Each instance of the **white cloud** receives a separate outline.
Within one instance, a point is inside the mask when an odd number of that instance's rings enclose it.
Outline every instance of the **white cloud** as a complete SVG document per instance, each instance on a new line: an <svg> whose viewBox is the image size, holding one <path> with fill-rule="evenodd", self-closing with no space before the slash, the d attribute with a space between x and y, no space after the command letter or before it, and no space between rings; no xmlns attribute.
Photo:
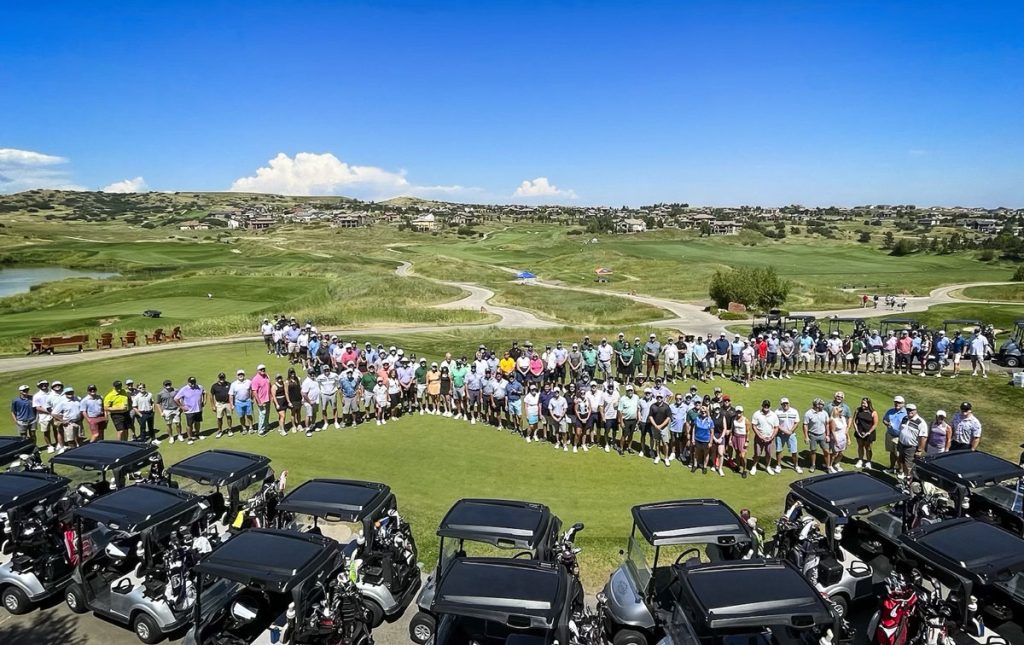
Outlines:
<svg viewBox="0 0 1024 645"><path fill-rule="evenodd" d="M514 198L528 198L551 197L571 199L577 199L577 194L571 189L561 189L550 183L547 177L538 177L532 180L524 180L515 191L513 195Z"/></svg>
<svg viewBox="0 0 1024 645"><path fill-rule="evenodd" d="M339 159L333 154L301 152L292 157L280 152L264 166L257 169L255 175L240 178L234 181L229 190L237 192L249 192L291 195L338 195L355 196L373 199L394 197L400 195L427 197L451 197L480 191L478 189L456 185L440 185L432 186L416 185L407 180L405 171L394 172L373 166L351 165Z"/></svg>
<svg viewBox="0 0 1024 645"><path fill-rule="evenodd" d="M111 193L135 193L147 191L148 187L143 177L139 176L137 177L123 180L109 184L101 189L102 192Z"/></svg>
<svg viewBox="0 0 1024 645"><path fill-rule="evenodd" d="M69 171L63 166L69 162L66 158L34 151L9 148L0 148L0 193L11 193L42 188L68 190L86 190L70 181Z"/></svg>

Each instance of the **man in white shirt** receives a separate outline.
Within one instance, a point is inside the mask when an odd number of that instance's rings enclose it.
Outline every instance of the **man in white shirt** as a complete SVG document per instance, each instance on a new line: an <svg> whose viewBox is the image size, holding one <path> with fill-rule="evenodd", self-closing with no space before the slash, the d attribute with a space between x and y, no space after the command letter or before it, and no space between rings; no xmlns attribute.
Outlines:
<svg viewBox="0 0 1024 645"><path fill-rule="evenodd" d="M323 366L321 374L316 378L320 391L320 400L321 410L325 426L329 421L329 410L333 418L333 422L336 429L340 429L339 415L337 395L339 384L339 376L328 366Z"/></svg>
<svg viewBox="0 0 1024 645"><path fill-rule="evenodd" d="M236 375L236 379L229 388L230 403L238 416L242 434L253 432L253 418L251 384L251 380L246 377L244 370L238 369ZM228 418L228 425L230 429L230 412Z"/></svg>
<svg viewBox="0 0 1024 645"><path fill-rule="evenodd" d="M669 336L663 346L662 351L664 355L664 378L668 381L674 383L678 364L679 354L678 348L674 341L673 337Z"/></svg>
<svg viewBox="0 0 1024 645"><path fill-rule="evenodd" d="M602 424L601 433L603 440L605 453L610 452L611 445L616 442L618 429L618 405L620 397L619 393L613 381L608 381L604 390L601 394L601 418Z"/></svg>
<svg viewBox="0 0 1024 645"><path fill-rule="evenodd" d="M758 463L763 461L766 472L770 475L776 474L771 465L776 439L779 429L779 420L776 414L771 408L771 402L766 399L761 403L761 408L752 415L751 424L755 437L755 442L753 462L750 472L751 477L756 475Z"/></svg>
<svg viewBox="0 0 1024 645"><path fill-rule="evenodd" d="M56 447L51 436L51 431L53 424L51 412L50 393L48 380L40 380L37 384L37 392L32 395L32 405L37 415L36 420L38 428L47 444L47 453L53 453L57 448L63 452L63 438L61 432L56 432Z"/></svg>
<svg viewBox="0 0 1024 645"><path fill-rule="evenodd" d="M598 384L592 380L589 387L589 391L585 394L594 419L593 423L585 434L584 450L589 451L589 445L596 445L597 429L597 425L603 425L600 417L603 404L602 392L598 388Z"/></svg>
<svg viewBox="0 0 1024 645"><path fill-rule="evenodd" d="M598 354L598 368L602 374L602 379L607 380L611 375L611 363L614 352L612 345L608 344L607 339L603 338L597 348Z"/></svg>
<svg viewBox="0 0 1024 645"><path fill-rule="evenodd" d="M64 443L57 453L62 452L68 447L77 447L82 415L79 399L74 394L74 389L69 386L63 390L61 399L54 404L52 408L53 421L60 429L54 430L63 436Z"/></svg>
<svg viewBox="0 0 1024 645"><path fill-rule="evenodd" d="M978 330L976 330L970 341L970 350L972 366L972 376L977 376L980 369L983 378L987 379L988 371L986 360L991 352L991 348L987 337Z"/></svg>
<svg viewBox="0 0 1024 645"><path fill-rule="evenodd" d="M321 392L319 385L312 375L312 370L307 370L307 375L301 384L301 392L303 404L303 410L306 421L306 436L311 437L314 431L320 432L321 428L315 426L316 419L319 406Z"/></svg>
<svg viewBox="0 0 1024 645"><path fill-rule="evenodd" d="M268 355L275 353L274 340L274 326L270 323L269 319L264 319L260 328L267 350Z"/></svg>
<svg viewBox="0 0 1024 645"><path fill-rule="evenodd" d="M779 431L776 437L775 456L775 466L774 470L776 474L781 473L781 468L783 452L788 449L791 460L791 466L798 474L803 472L798 461L799 452L796 431L800 423L801 416L798 410L792 407L788 398L782 397L780 401L780 406L775 412L778 422Z"/></svg>

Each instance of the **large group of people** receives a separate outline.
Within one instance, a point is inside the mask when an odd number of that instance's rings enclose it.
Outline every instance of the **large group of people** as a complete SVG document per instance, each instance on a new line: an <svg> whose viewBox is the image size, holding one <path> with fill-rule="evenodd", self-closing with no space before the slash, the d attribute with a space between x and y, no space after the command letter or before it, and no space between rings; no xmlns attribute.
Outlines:
<svg viewBox="0 0 1024 645"><path fill-rule="evenodd" d="M47 452L61 452L84 441L100 441L111 426L117 438L159 442L157 425L164 426L166 442L188 442L235 434L305 434L366 424L381 426L414 415L437 415L511 431L529 443L546 444L568 453L597 451L643 457L670 468L674 461L701 473L733 471L743 477L780 474L782 468L839 471L846 462L865 469L877 467L873 448L881 435L890 470L906 474L917 455L978 447L982 428L969 402L960 403L952 416L939 409L927 419L915 404L897 396L885 411L865 396L852 408L842 392L807 402L805 410L786 397L747 408L710 381L736 368L732 342L694 340L624 338L555 342L539 350L529 341L499 350L481 345L472 355L454 356L449 351L438 362L406 352L403 348L342 340L307 325L294 340L290 321L280 335L268 321L267 355L288 361L271 376L266 364L258 364L251 376L241 367L230 380L223 371L206 387L193 375L178 385L168 378L156 392L130 379L116 380L105 395L92 383L81 398L70 385L40 379L34 392L23 384L10 409L19 434L44 438ZM745 367L750 346L759 357L766 343L764 368L748 378L787 378L797 371L791 355L803 353L803 340L772 335L742 341L739 362ZM733 385L748 385L741 374ZM688 377L693 383L670 388Z"/></svg>

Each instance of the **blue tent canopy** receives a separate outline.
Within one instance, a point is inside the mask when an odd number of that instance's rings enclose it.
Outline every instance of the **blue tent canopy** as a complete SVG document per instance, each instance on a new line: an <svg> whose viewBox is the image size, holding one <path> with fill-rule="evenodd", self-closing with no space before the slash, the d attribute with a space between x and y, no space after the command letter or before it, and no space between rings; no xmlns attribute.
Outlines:
<svg viewBox="0 0 1024 645"><path fill-rule="evenodd" d="M520 279L531 279L536 278L536 275L528 271L520 271L516 277Z"/></svg>

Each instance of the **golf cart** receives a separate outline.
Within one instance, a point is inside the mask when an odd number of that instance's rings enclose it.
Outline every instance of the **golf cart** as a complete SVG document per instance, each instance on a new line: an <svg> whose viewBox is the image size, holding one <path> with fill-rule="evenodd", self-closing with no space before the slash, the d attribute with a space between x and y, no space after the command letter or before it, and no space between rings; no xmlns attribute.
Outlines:
<svg viewBox="0 0 1024 645"><path fill-rule="evenodd" d="M472 547L474 556L500 556L506 553L516 558L544 561L554 561L556 555L561 520L545 505L531 502L484 499L462 499L455 503L442 520L437 531L440 538L438 565L428 577L416 601L419 609L410 624L410 638L417 643L426 643L435 635L436 617L431 611L437 583L452 562L467 555L467 547Z"/></svg>
<svg viewBox="0 0 1024 645"><path fill-rule="evenodd" d="M170 486L204 496L208 503L219 533L226 540L230 528L234 525L239 529L246 517L239 515L255 509L249 508L257 505L252 501L259 496L267 483L274 484L274 473L270 465L270 459L262 455L228 450L209 450L189 457L167 468L164 473L164 479ZM273 516L273 510L263 510L263 516ZM275 494L271 500L263 500L271 503L277 499Z"/></svg>
<svg viewBox="0 0 1024 645"><path fill-rule="evenodd" d="M52 472L70 479L70 488L81 496L80 503L87 503L112 491L124 488L128 483L143 480L142 470L149 468L148 476L162 472L162 460L156 448L147 442L113 441L98 441L80 446L53 457L49 462Z"/></svg>
<svg viewBox="0 0 1024 645"><path fill-rule="evenodd" d="M783 318L779 309L770 309L766 315L752 317L752 335L771 333L773 331L778 331L782 330Z"/></svg>
<svg viewBox="0 0 1024 645"><path fill-rule="evenodd" d="M0 551L0 601L11 614L23 614L30 610L34 604L60 591L70 579L72 568L65 542L61 516L67 502L67 479L53 474L40 472L7 472L0 475L0 530L3 542Z"/></svg>
<svg viewBox="0 0 1024 645"><path fill-rule="evenodd" d="M1022 350L1024 350L1024 320L1016 320L1011 335L1000 347L997 357L997 361L1003 365L1010 368L1020 367L1024 362L1022 359Z"/></svg>
<svg viewBox="0 0 1024 645"><path fill-rule="evenodd" d="M794 332L797 336L806 331L810 331L817 328L815 322L816 316L807 314L803 315L797 314L791 314L785 317L782 327L783 332L789 331Z"/></svg>
<svg viewBox="0 0 1024 645"><path fill-rule="evenodd" d="M458 557L440 576L430 609L438 620L434 645L464 645L471 643L482 645L546 645L571 642L570 620L583 608L584 592L578 580L557 563L497 558L472 558Z"/></svg>
<svg viewBox="0 0 1024 645"><path fill-rule="evenodd" d="M702 548L706 559L712 562L737 560L757 555L759 548L758 536L751 526L724 503L715 499L695 499L638 505L632 508L633 526L623 562L611 575L603 590L606 601L605 611L609 635L615 645L638 645L657 642L662 625L658 612L673 581L673 565L686 561L699 562ZM648 556L653 548L652 564L648 564Z"/></svg>
<svg viewBox="0 0 1024 645"><path fill-rule="evenodd" d="M671 567L673 582L667 591L664 604L658 608L663 634L663 645L728 645L742 643L829 645L850 642L842 618L836 615L827 601L790 563L774 560L753 560L693 565L675 565Z"/></svg>
<svg viewBox="0 0 1024 645"><path fill-rule="evenodd" d="M143 643L155 643L184 627L191 619L196 593L192 569L202 553L211 550L211 540L209 507L201 496L159 485L139 484L112 492L74 511L75 553L78 559L71 584L64 590L67 606L75 613L90 611L131 629Z"/></svg>
<svg viewBox="0 0 1024 645"><path fill-rule="evenodd" d="M400 615L410 603L421 584L416 545L409 526L398 513L396 497L386 484L358 481L326 479L314 479L303 484L284 497L278 505L277 526L328 536L342 544L344 556L357 563L358 577L355 581L369 612L371 629L377 627L384 619Z"/></svg>
<svg viewBox="0 0 1024 645"><path fill-rule="evenodd" d="M930 525L907 532L900 537L900 552L901 564L909 568L927 568L941 571L947 575L955 575L970 582L973 594L978 598L980 611L1001 623L1012 621L1019 626L1024 620L1024 540L996 526L970 518L957 518Z"/></svg>
<svg viewBox="0 0 1024 645"><path fill-rule="evenodd" d="M7 470L33 470L41 468L41 460L38 448L32 439L15 436L0 436L0 471Z"/></svg>
<svg viewBox="0 0 1024 645"><path fill-rule="evenodd" d="M147 309L141 314L145 317L152 318L159 318L163 311L151 309Z"/></svg>
<svg viewBox="0 0 1024 645"><path fill-rule="evenodd" d="M844 617L851 603L873 595L872 568L867 562L853 555L846 545L852 543L860 552L872 555L895 551L895 540L902 531L902 513L898 510L910 498L906 492L878 477L862 472L842 472L811 477L792 482L786 501L786 512L778 522L776 535L769 550L773 557L792 560L830 599Z"/></svg>
<svg viewBox="0 0 1024 645"><path fill-rule="evenodd" d="M904 332L909 333L921 329L921 324L917 319L901 318L886 318L879 321L879 327L880 335L884 338L890 330L898 337Z"/></svg>
<svg viewBox="0 0 1024 645"><path fill-rule="evenodd" d="M191 615L192 627L183 638L184 645L238 645L252 643L286 643L290 645L338 643L365 645L372 643L361 596L348 575L346 561L337 542L322 535L275 529L250 529L239 534L209 553L195 568L198 578L199 594Z"/></svg>
<svg viewBox="0 0 1024 645"><path fill-rule="evenodd" d="M998 525L1024 538L1024 513L1021 508L1024 495L1019 486L1024 477L1024 468L1002 458L981 451L953 451L926 456L915 460L913 475L916 480L936 486L950 496L960 515L969 515L983 521Z"/></svg>
<svg viewBox="0 0 1024 645"><path fill-rule="evenodd" d="M861 335L868 330L866 322L863 318L855 317L843 317L833 316L828 318L828 335L830 336L834 333L839 333L841 336L843 332L842 325L852 325L853 328L851 333L856 336Z"/></svg>

